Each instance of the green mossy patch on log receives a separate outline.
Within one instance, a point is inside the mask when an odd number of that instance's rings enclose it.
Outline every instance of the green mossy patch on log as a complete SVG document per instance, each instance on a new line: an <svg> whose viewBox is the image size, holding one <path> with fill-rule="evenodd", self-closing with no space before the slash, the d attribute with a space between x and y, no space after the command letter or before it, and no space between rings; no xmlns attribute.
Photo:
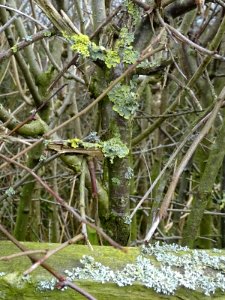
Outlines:
<svg viewBox="0 0 225 300"><path fill-rule="evenodd" d="M0 261L0 275L3 271L6 275L0 277L0 299L12 299L25 300L30 299L34 300L39 299L62 299L66 300L77 299L83 299L85 298L73 290L69 289L62 291L55 289L51 291L41 291L37 288L39 283L44 280L49 281L52 277L44 270L40 267L32 273L29 279L24 279L20 276L31 264L29 259L25 257L20 257L7 261ZM103 284L90 279L74 280L77 285L83 288L98 299L165 299L169 299L173 300L178 299L188 300L197 299L225 299L225 293L218 289L213 295L209 296L204 295L201 291L195 291L183 288L179 288L174 295L164 295L156 292L152 289L146 287L136 282L130 286L120 287L114 283L108 282ZM134 265L140 252L139 248L129 248L127 253L124 253L111 247L106 247L94 246L94 251L91 251L87 246L77 245L71 245L53 256L46 261L59 272L64 274L65 269L70 271L74 268L83 267L81 260L83 255L87 255L104 266L107 266L114 271L123 269L129 264ZM0 255L4 256L20 252L17 248L9 242L5 241L0 241ZM57 244L35 243L23 243L26 247L33 250L42 249L52 249L57 247ZM160 264L156 259L155 253L151 256L143 254L143 257L150 259L153 264L160 266ZM180 256L192 254L194 251L188 250L187 252L183 251L174 251L174 255ZM215 252L211 251L212 257L223 256L224 252ZM215 272L214 268L207 268L208 274ZM197 250L193 257L197 257L199 252ZM219 272L224 271L223 267Z"/></svg>

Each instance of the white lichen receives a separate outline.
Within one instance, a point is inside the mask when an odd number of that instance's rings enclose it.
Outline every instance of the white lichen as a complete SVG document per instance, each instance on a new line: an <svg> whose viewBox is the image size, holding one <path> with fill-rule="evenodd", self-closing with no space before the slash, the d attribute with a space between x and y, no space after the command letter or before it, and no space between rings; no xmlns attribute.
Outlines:
<svg viewBox="0 0 225 300"><path fill-rule="evenodd" d="M157 292L168 295L174 294L178 288L184 287L191 290L198 290L209 296L214 293L219 289L225 292L225 277L222 272L225 268L225 256L218 256L216 250L214 255L210 255L207 251L199 250L193 250L174 244L170 245L157 243L156 244L141 247L140 252L134 263L129 263L119 270L114 270L97 261L91 256L84 256L80 261L83 267L77 267L70 270L65 270L65 274L69 280L90 280L103 283L112 282L121 287L131 285L137 283L153 289ZM53 280L49 281L41 281L39 284L39 289L44 290L53 290L57 280ZM155 260L161 263L155 263Z"/></svg>

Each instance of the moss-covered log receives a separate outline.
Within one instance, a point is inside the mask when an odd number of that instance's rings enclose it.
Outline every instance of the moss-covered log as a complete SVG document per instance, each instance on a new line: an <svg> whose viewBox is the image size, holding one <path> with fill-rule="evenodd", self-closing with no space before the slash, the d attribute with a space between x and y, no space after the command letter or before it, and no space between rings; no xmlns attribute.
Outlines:
<svg viewBox="0 0 225 300"><path fill-rule="evenodd" d="M24 279L21 275L30 265L29 259L25 257L20 257L5 261L0 261L0 299L30 299L34 300L39 299L83 299L85 298L73 290L69 289L62 291L56 289L52 290L43 290L43 287L48 285L51 279L50 275L40 267L32 273L29 278ZM87 246L77 245L72 245L56 254L48 260L49 264L62 274L68 269L67 275L70 276L74 272L72 268L81 268L77 269L81 276L82 270L87 267L80 261L84 255L87 255L97 262L102 263L99 267L99 272L105 270L105 265L115 272L119 270L122 279L122 270L129 264L131 270L137 262L137 258L141 251L137 248L129 248L127 253L124 253L111 247L95 247L93 252ZM87 291L98 299L182 299L188 300L195 299L225 299L224 292L219 289L213 294L209 296L205 295L202 290L192 290L181 287L172 295L157 293L152 289L145 286L139 282L135 282L131 285L120 287L115 283L111 282L102 283L91 279L75 279L75 283ZM174 259L174 257L180 258L182 262L191 258L199 269L203 268L209 277L215 272L224 278L221 272L224 268L224 252L200 252L190 250L184 251L178 251L174 248L162 247L158 245L154 248L149 248L151 255L145 253L146 251L141 254L146 273L149 266L149 260L156 268L161 268L161 263L159 263L159 252L165 256L165 261ZM18 252L17 248L9 242L3 241L0 244L0 251L1 257L5 256ZM57 244L24 243L27 248L32 249L52 249L58 246ZM167 278L161 278L162 282L162 287L165 281L173 280L170 273L166 273ZM98 267L93 265L93 269L95 272L95 279L98 279ZM207 268L200 264L200 259L207 261ZM117 284L119 281L119 277L117 272ZM218 269L217 262L221 263ZM176 272L180 268L176 266ZM140 272L141 263L138 268ZM211 262L207 259L211 257ZM156 278L159 273L155 273ZM159 282L159 278L154 279ZM225 286L225 281L221 283Z"/></svg>

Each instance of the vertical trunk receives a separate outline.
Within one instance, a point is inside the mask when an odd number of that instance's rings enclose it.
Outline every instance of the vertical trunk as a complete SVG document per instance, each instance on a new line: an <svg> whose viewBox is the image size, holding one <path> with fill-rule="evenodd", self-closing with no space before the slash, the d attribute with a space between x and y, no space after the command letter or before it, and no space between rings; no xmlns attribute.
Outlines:
<svg viewBox="0 0 225 300"><path fill-rule="evenodd" d="M34 181L32 176L31 175L28 179L28 183L27 183L23 186L17 211L17 213L16 222L14 232L15 237L19 240L25 240L28 233L27 228L30 215L32 196L35 185L35 181ZM30 151L27 163L27 166L32 169L39 161L39 158L41 154L43 149L43 145L39 145Z"/></svg>
<svg viewBox="0 0 225 300"><path fill-rule="evenodd" d="M203 216L204 211L206 208L209 201L212 189L219 171L223 161L225 153L225 120L221 129L216 139L214 144L212 145L207 163L203 173L201 177L197 195L196 195L194 203L187 221L187 225L184 230L182 244L193 248Z"/></svg>
<svg viewBox="0 0 225 300"><path fill-rule="evenodd" d="M113 162L114 163L108 162L109 186L109 214L105 223L105 227L111 237L122 245L126 245L129 239L130 233L130 225L125 223L126 218L129 214L129 179L126 178L126 173L129 167L129 161L128 157L125 158L115 158ZM130 130L129 126L128 121L118 115L113 113L114 117L110 122L113 123L111 134L113 136L119 132L121 141L124 143L129 145L130 137Z"/></svg>
<svg viewBox="0 0 225 300"><path fill-rule="evenodd" d="M222 167L221 190L221 199L224 199L225 197L225 160L224 158ZM222 217L220 222L221 238L221 247L224 248L225 248L225 218L223 217ZM225 208L223 207L221 211L222 212L224 213L225 212Z"/></svg>

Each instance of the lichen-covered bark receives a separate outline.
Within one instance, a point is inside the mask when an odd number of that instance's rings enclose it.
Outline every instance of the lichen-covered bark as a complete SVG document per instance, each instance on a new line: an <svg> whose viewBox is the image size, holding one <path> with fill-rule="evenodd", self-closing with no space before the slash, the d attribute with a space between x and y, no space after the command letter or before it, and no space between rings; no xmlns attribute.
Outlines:
<svg viewBox="0 0 225 300"><path fill-rule="evenodd" d="M21 299L25 300L52 299L63 299L67 300L76 299L83 299L85 298L73 290L69 289L62 291L55 289L50 291L46 291L37 289L37 285L42 281L48 282L51 278L41 267L31 274L29 280L22 280L20 276L31 264L29 260L25 257L21 257L8 261L0 261L0 272L6 272L5 276L0 276L0 299ZM205 295L200 291L182 288L178 289L174 295L164 295L144 286L137 282L130 286L120 287L113 283L107 282L103 283L92 280L76 280L75 283L87 291L98 300L113 299L151 299L156 300L160 299L179 300L202 300L215 299L220 300L224 299L224 293L218 290L209 297ZM95 246L93 251L86 246L72 245L57 253L46 261L61 273L66 269L71 270L75 267L81 267L80 259L85 255L91 256L97 261L106 266L114 270L120 270L127 264L133 264L139 254L139 248L129 248L127 254L110 247L99 247ZM1 241L0 246L1 257L19 252L11 242ZM32 249L52 249L57 247L57 244L24 243L27 248ZM178 256L188 254L183 251L175 254ZM155 262L154 258L151 257L153 265ZM224 255L223 251L220 255Z"/></svg>
<svg viewBox="0 0 225 300"><path fill-rule="evenodd" d="M125 177L128 170L129 162L128 156L124 158L114 158L113 163L108 160L108 169L109 191L109 212L104 221L104 227L110 236L116 241L122 245L127 245L129 239L130 233L130 225L125 223L126 218L129 214L129 192L130 194L129 179ZM129 123L130 122L121 117L116 113L111 112L110 129L110 136L113 137L118 134L122 142L129 145L130 134Z"/></svg>

